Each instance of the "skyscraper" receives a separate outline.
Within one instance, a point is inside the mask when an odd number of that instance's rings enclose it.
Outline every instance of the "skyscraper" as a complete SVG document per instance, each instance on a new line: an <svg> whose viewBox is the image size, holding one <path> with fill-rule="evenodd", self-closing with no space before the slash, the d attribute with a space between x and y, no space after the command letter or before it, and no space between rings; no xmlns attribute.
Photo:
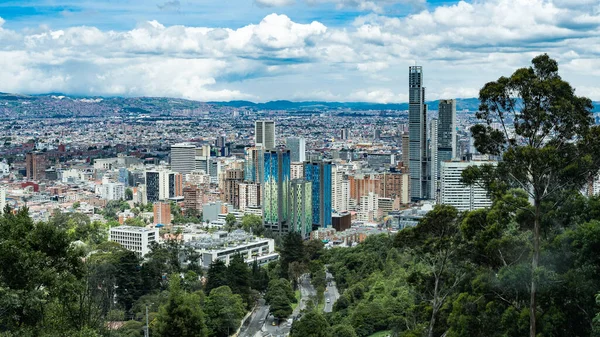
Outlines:
<svg viewBox="0 0 600 337"><path fill-rule="evenodd" d="M263 150L258 147L250 147L245 149L244 175L245 181L260 183L262 180L262 175L264 163L264 159Z"/></svg>
<svg viewBox="0 0 600 337"><path fill-rule="evenodd" d="M438 119L432 119L430 122L430 133L429 144L430 154L429 158L430 166L431 171L429 176L430 180L430 198L435 198L437 194L437 189L438 175L439 177L437 162L438 164Z"/></svg>
<svg viewBox="0 0 600 337"><path fill-rule="evenodd" d="M45 171L47 167L47 163L45 154L41 152L30 152L26 154L26 175L28 180L41 180L45 179Z"/></svg>
<svg viewBox="0 0 600 337"><path fill-rule="evenodd" d="M176 172L183 174L188 174L195 169L195 162L196 148L193 144L182 143L171 145L171 169Z"/></svg>
<svg viewBox="0 0 600 337"><path fill-rule="evenodd" d="M156 202L160 200L160 171L146 171L146 186L147 202L151 203Z"/></svg>
<svg viewBox="0 0 600 337"><path fill-rule="evenodd" d="M224 189L222 189L221 196L221 200L228 203L233 204L234 208L239 209L240 191L239 184L243 182L244 174L243 170L239 169L229 169L225 171Z"/></svg>
<svg viewBox="0 0 600 337"><path fill-rule="evenodd" d="M324 228L331 227L332 203L332 166L331 162L317 161L319 162L310 162L305 164L305 180L312 182L312 209L313 227Z"/></svg>
<svg viewBox="0 0 600 337"><path fill-rule="evenodd" d="M289 201L290 195L289 191L290 177L290 154L289 150L269 150L264 152L263 204L262 202L263 212L263 222L266 228L278 233L287 233L289 230Z"/></svg>
<svg viewBox="0 0 600 337"><path fill-rule="evenodd" d="M286 147L290 150L291 160L293 162L302 162L306 160L306 145L305 138L297 137L291 137L286 139Z"/></svg>
<svg viewBox="0 0 600 337"><path fill-rule="evenodd" d="M275 121L268 121L262 120L264 121L255 121L255 144L257 147L261 147L265 150L271 150L275 148Z"/></svg>
<svg viewBox="0 0 600 337"><path fill-rule="evenodd" d="M424 199L428 199L430 191L429 184L429 178L430 172L428 168L427 151L427 134L426 130L427 114L427 107L425 103L425 89L423 86L423 74L421 66L409 66L409 170L411 178L411 199L415 200Z"/></svg>
<svg viewBox="0 0 600 337"><path fill-rule="evenodd" d="M457 157L456 150L457 147L456 142L457 137L456 130L456 102L452 99L447 100L440 100L438 109L439 113L438 126L438 158L437 165L438 179L440 176L441 162L450 160Z"/></svg>
<svg viewBox="0 0 600 337"><path fill-rule="evenodd" d="M297 179L291 181L290 220L290 226L291 230L300 233L303 238L307 238L312 230L312 224L313 220L312 211L312 183L302 179Z"/></svg>

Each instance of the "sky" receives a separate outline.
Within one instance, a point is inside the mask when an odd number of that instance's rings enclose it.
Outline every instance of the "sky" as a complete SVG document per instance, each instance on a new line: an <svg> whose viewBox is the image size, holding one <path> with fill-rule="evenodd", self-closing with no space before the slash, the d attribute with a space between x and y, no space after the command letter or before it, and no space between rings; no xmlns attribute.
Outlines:
<svg viewBox="0 0 600 337"><path fill-rule="evenodd" d="M0 92L29 94L56 93L89 96L163 96L208 101L248 100L258 102L281 99L291 100L358 101L389 103L406 102L408 98L408 68L412 65L423 65L426 99L477 97L480 88L486 83L511 74L517 68L529 66L532 58L545 52L559 62L559 73L574 86L577 94L600 101L600 0L484 0L462 1L418 0L34 0L0 0Z"/></svg>

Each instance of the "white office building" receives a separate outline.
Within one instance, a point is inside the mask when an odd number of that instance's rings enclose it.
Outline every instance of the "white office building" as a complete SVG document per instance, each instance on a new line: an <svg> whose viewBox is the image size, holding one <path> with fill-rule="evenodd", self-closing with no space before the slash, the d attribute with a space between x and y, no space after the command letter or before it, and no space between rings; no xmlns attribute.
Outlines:
<svg viewBox="0 0 600 337"><path fill-rule="evenodd" d="M184 175L188 174L195 169L195 163L196 149L195 145L186 143L179 143L171 146L171 170L180 173Z"/></svg>
<svg viewBox="0 0 600 337"><path fill-rule="evenodd" d="M222 231L216 232L209 238L201 238L195 241L187 242L186 246L191 247L199 253L201 266L205 268L209 268L211 263L217 260L221 260L228 266L231 258L238 253L244 258L245 262L251 265L256 260L260 266L279 258L279 254L275 252L275 247L274 240L269 238L259 238L251 235L242 230L236 230L230 233Z"/></svg>
<svg viewBox="0 0 600 337"><path fill-rule="evenodd" d="M451 161L445 161L441 163L440 198L440 203L450 205L455 207L460 211L469 211L483 208L490 207L492 203L486 190L479 186L466 186L461 181L461 177L462 173L467 167L477 165L496 165L496 161L465 161L453 160Z"/></svg>
<svg viewBox="0 0 600 337"><path fill-rule="evenodd" d="M151 229L143 227L125 226L120 226L109 229L109 241L120 243L125 249L132 251L141 257L145 256L150 251L149 247L152 242L158 242L159 238L159 231L157 228Z"/></svg>
<svg viewBox="0 0 600 337"><path fill-rule="evenodd" d="M304 163L302 162L293 162L293 159L290 165L290 178L291 180L298 179L304 179Z"/></svg>
<svg viewBox="0 0 600 337"><path fill-rule="evenodd" d="M110 182L106 183L103 183L100 190L100 195L102 199L111 200L118 200L125 199L125 186L121 183Z"/></svg>

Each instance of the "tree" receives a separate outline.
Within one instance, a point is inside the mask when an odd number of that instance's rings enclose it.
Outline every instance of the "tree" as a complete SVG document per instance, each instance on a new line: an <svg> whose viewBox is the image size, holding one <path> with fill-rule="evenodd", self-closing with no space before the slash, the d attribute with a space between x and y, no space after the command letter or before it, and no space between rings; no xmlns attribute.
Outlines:
<svg viewBox="0 0 600 337"><path fill-rule="evenodd" d="M295 261L290 264L288 268L289 270L289 277L293 282L293 289L297 288L298 280L302 274L303 275L307 270L306 265L303 263L296 261Z"/></svg>
<svg viewBox="0 0 600 337"><path fill-rule="evenodd" d="M160 307L155 328L159 336L170 337L168 336L189 337L207 337L208 333L204 314L200 306L200 299L199 295L186 293L181 289L179 275L174 274L170 276L169 285L169 296L168 303Z"/></svg>
<svg viewBox="0 0 600 337"><path fill-rule="evenodd" d="M301 319L295 322L292 327L290 335L292 337L332 337L329 324L323 315L319 311L313 310L303 315Z"/></svg>
<svg viewBox="0 0 600 337"><path fill-rule="evenodd" d="M225 217L227 231L230 232L234 229L235 229L236 221L235 215L232 214L232 213L228 213L230 214L227 214L226 219Z"/></svg>
<svg viewBox="0 0 600 337"><path fill-rule="evenodd" d="M332 337L357 337L357 335L354 329L351 325L345 324L339 324L334 326L333 326L331 330L332 331L331 336Z"/></svg>
<svg viewBox="0 0 600 337"><path fill-rule="evenodd" d="M279 279L270 280L265 299L271 308L270 310L274 317L278 319L284 319L288 317L292 314L292 309L291 304L296 301L295 294L288 280L283 278Z"/></svg>
<svg viewBox="0 0 600 337"><path fill-rule="evenodd" d="M214 289L228 284L228 276L227 267L223 261L219 260L214 260L210 265L207 273L206 292L209 293Z"/></svg>
<svg viewBox="0 0 600 337"><path fill-rule="evenodd" d="M251 233L257 236L261 236L265 234L265 229L261 217L253 214L247 214L242 217L241 225L243 229L248 232L253 232Z"/></svg>
<svg viewBox="0 0 600 337"><path fill-rule="evenodd" d="M243 257L239 254L235 254L234 256L230 258L230 262L227 268L227 283L233 292L241 296L247 306L250 307L252 303L250 296L250 286L251 282L250 277L250 270Z"/></svg>
<svg viewBox="0 0 600 337"><path fill-rule="evenodd" d="M211 336L222 337L230 336L232 332L238 328L245 312L243 302L241 296L237 294L234 294L228 286L221 286L210 291L210 293L206 300L206 311L208 318L208 325L211 331Z"/></svg>
<svg viewBox="0 0 600 337"><path fill-rule="evenodd" d="M535 57L532 61L533 67L517 69L510 78L502 77L494 82L487 83L480 91L479 98L481 103L476 117L486 123L473 126L471 130L477 150L483 154L502 155L502 161L494 168L489 167L471 168L463 173L463 180L470 185L483 182L493 195L503 188L514 187L522 188L528 194L531 206L530 211L533 224L530 288L530 337L536 337L536 318L538 307L536 297L540 267L542 204L565 189L580 189L585 182L598 171L600 158L597 154L600 149L600 128L592 125L592 102L588 98L576 96L573 88L559 76L557 62L545 54ZM500 123L501 129L494 129L491 123Z"/></svg>
<svg viewBox="0 0 600 337"><path fill-rule="evenodd" d="M44 304L57 298L60 293L82 278L84 274L84 267L82 261L82 252L71 245L65 230L43 222L35 223L29 216L27 207L22 207L14 215L8 206L0 217L0 325L3 330L12 330L18 327L26 329L30 328L36 330L44 318Z"/></svg>
<svg viewBox="0 0 600 337"><path fill-rule="evenodd" d="M77 202L74 202L72 206L74 210L75 209L78 209L80 206L81 205L79 201L75 201Z"/></svg>
<svg viewBox="0 0 600 337"><path fill-rule="evenodd" d="M283 245L280 252L281 272L282 277L288 278L290 274L288 269L290 264L293 262L304 262L306 258L304 248L304 243L301 234L296 232L290 232L284 237L283 241Z"/></svg>
<svg viewBox="0 0 600 337"><path fill-rule="evenodd" d="M125 191L125 200L133 200L133 192L131 188L127 188Z"/></svg>

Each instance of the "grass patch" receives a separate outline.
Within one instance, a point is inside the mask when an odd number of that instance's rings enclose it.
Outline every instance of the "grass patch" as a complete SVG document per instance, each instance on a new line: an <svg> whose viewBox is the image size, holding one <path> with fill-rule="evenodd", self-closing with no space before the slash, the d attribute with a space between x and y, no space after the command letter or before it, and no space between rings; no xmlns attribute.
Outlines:
<svg viewBox="0 0 600 337"><path fill-rule="evenodd" d="M391 330L386 330L388 331L380 331L373 334L368 337L385 337L391 334Z"/></svg>
<svg viewBox="0 0 600 337"><path fill-rule="evenodd" d="M296 303L292 303L292 310L295 310L296 308L299 304L301 300L301 294L300 290L296 290L295 293Z"/></svg>

